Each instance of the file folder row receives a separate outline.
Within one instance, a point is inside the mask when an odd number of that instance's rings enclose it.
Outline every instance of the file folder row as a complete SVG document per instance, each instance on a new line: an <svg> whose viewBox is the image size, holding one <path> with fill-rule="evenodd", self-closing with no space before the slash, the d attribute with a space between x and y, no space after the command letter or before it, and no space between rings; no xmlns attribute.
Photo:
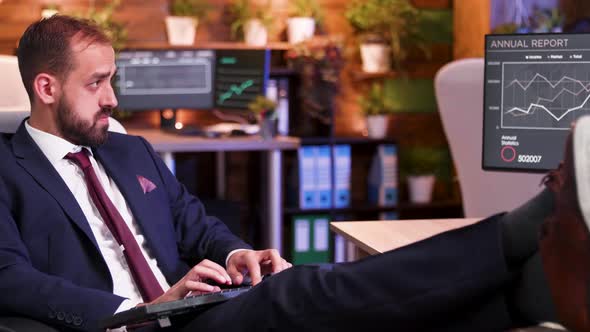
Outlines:
<svg viewBox="0 0 590 332"><path fill-rule="evenodd" d="M384 207L397 205L398 199L398 157L396 144L380 144L373 158L368 178L368 194L369 202Z"/></svg>
<svg viewBox="0 0 590 332"><path fill-rule="evenodd" d="M309 145L303 146L298 150L299 182L299 207L302 209L318 209L335 207L340 208L350 206L351 151L350 145L343 145L328 146L330 145ZM332 185L332 175L334 175L334 185Z"/></svg>
<svg viewBox="0 0 590 332"><path fill-rule="evenodd" d="M328 215L299 215L293 217L292 222L293 245L292 248L292 264L321 263L331 261L330 239L329 232L329 219Z"/></svg>

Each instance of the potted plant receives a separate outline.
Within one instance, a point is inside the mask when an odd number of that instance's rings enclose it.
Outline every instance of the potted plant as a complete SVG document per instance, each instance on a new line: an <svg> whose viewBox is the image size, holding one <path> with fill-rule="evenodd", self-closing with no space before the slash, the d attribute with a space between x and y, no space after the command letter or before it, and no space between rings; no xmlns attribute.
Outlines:
<svg viewBox="0 0 590 332"><path fill-rule="evenodd" d="M285 54L288 67L298 74L298 95L300 99L301 114L293 119L291 123L294 132L300 136L329 136L332 132L336 107L335 103L336 97L340 90L341 73L345 63L343 52L343 39L338 36L318 36L297 44L290 48Z"/></svg>
<svg viewBox="0 0 590 332"><path fill-rule="evenodd" d="M253 101L248 104L248 109L256 115L257 120L260 127L260 134L263 139L270 139L276 136L277 132L277 123L276 104L274 101L267 98L265 96L259 95Z"/></svg>
<svg viewBox="0 0 590 332"><path fill-rule="evenodd" d="M210 8L209 3L205 0L171 0L170 5L170 15L165 18L168 40L171 45L193 45L199 20L203 19Z"/></svg>
<svg viewBox="0 0 590 332"><path fill-rule="evenodd" d="M270 1L262 8L258 8L252 4L250 0L234 0L230 5L229 12L233 20L231 28L232 37L243 36L245 43L249 45L258 46L266 45L268 38L268 31L272 25L273 19L270 9Z"/></svg>
<svg viewBox="0 0 590 332"><path fill-rule="evenodd" d="M359 40L363 71L368 72L384 72L390 70L392 61L396 69L400 69L403 61L407 58L409 50L415 47L425 50L424 45L419 33L420 12L407 0L357 0L345 11L345 16Z"/></svg>
<svg viewBox="0 0 590 332"><path fill-rule="evenodd" d="M41 12L41 17L44 18L48 18L59 13L59 8L57 4L53 3L50 3L43 6Z"/></svg>
<svg viewBox="0 0 590 332"><path fill-rule="evenodd" d="M406 149L401 157L401 167L405 176L407 184L409 200L414 203L427 203L431 201L435 182L436 182L436 174L441 171L443 161L440 154L434 148L417 147Z"/></svg>
<svg viewBox="0 0 590 332"><path fill-rule="evenodd" d="M292 44L296 44L311 38L315 32L316 24L320 25L323 19L321 9L316 0L294 0L291 5L291 8L287 22L287 30L288 42Z"/></svg>
<svg viewBox="0 0 590 332"><path fill-rule="evenodd" d="M359 97L359 103L362 113L366 116L368 136L375 139L381 139L386 136L388 124L388 119L387 115L393 112L393 107L389 99L386 96L382 84L377 83L373 83L366 95Z"/></svg>
<svg viewBox="0 0 590 332"><path fill-rule="evenodd" d="M85 14L77 13L73 13L74 16L91 20L95 22L110 39L115 50L119 50L123 48L127 39L127 31L124 25L113 20L113 14L118 7L120 6L121 0L113 0L100 9L96 9L93 3Z"/></svg>

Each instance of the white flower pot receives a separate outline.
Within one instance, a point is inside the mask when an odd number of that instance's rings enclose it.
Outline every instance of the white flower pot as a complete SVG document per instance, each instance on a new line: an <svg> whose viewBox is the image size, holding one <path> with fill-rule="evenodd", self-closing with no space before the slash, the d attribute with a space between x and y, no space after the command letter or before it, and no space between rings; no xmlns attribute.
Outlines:
<svg viewBox="0 0 590 332"><path fill-rule="evenodd" d="M59 14L59 11L56 9L43 9L41 12L41 17L44 18L49 18L57 14Z"/></svg>
<svg viewBox="0 0 590 332"><path fill-rule="evenodd" d="M361 44L360 47L362 63L362 68L364 72L371 73L377 73L386 72L391 69L390 48L387 44L366 43L368 44Z"/></svg>
<svg viewBox="0 0 590 332"><path fill-rule="evenodd" d="M293 17L288 19L287 23L288 31L288 43L295 44L304 41L313 37L315 30L315 20L310 17Z"/></svg>
<svg viewBox="0 0 590 332"><path fill-rule="evenodd" d="M376 139L381 139L385 137L387 133L388 123L388 117L385 115L372 115L367 117L367 125L368 137Z"/></svg>
<svg viewBox="0 0 590 332"><path fill-rule="evenodd" d="M193 45L195 39L196 29L198 22L196 18L190 17L171 16L167 16L165 19L169 44L174 45Z"/></svg>
<svg viewBox="0 0 590 332"><path fill-rule="evenodd" d="M259 19L251 19L246 22L244 26L244 40L246 44L254 46L263 46L267 44L268 34L266 27L262 23Z"/></svg>
<svg viewBox="0 0 590 332"><path fill-rule="evenodd" d="M409 194L410 201L414 203L427 203L431 201L435 180L435 176L431 174L429 175L422 175L408 176L407 178Z"/></svg>

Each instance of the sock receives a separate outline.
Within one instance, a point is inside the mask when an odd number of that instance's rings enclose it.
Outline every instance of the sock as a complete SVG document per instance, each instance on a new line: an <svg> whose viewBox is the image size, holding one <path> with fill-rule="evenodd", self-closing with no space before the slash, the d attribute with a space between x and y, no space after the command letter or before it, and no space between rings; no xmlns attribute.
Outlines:
<svg viewBox="0 0 590 332"><path fill-rule="evenodd" d="M524 261L535 253L538 249L538 240L540 228L546 217L552 213L554 208L553 193L545 187L540 193L521 206L505 214L501 219L502 229L502 244L506 260L509 267L520 266Z"/></svg>

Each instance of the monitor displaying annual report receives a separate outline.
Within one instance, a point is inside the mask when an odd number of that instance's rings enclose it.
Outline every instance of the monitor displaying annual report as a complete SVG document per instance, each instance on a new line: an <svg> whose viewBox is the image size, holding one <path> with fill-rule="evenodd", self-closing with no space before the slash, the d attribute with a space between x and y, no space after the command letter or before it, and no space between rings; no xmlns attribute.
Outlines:
<svg viewBox="0 0 590 332"><path fill-rule="evenodd" d="M590 34L530 34L526 35L486 35L484 90L483 156L482 163L483 169L534 171L544 171L556 168L563 157L565 139L572 124L579 117L590 113Z"/></svg>

